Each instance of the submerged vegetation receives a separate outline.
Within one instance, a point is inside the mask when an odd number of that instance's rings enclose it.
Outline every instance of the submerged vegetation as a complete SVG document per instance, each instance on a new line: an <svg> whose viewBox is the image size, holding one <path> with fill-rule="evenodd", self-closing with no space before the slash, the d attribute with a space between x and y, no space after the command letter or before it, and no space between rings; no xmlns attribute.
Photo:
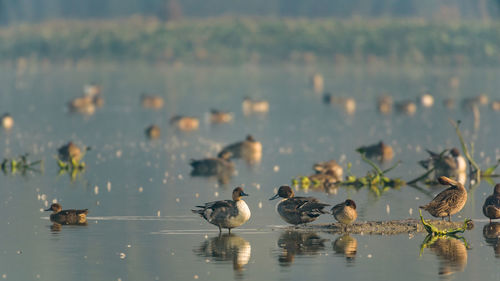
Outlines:
<svg viewBox="0 0 500 281"><path fill-rule="evenodd" d="M26 59L57 61L78 60L141 60L177 62L234 63L268 61L297 61L309 63L319 60L335 61L370 62L384 61L402 63L467 64L495 65L500 62L500 22L485 23L477 22L465 22L442 23L417 20L372 20L298 19L236 18L228 17L170 22L165 23L152 18L133 17L129 19L88 21L63 20L32 24L19 24L0 28L0 60L7 61Z"/></svg>

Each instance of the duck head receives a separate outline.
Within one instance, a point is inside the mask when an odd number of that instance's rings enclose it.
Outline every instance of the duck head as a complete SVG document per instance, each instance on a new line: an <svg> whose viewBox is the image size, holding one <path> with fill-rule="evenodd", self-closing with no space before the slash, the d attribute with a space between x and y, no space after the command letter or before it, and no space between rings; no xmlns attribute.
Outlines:
<svg viewBox="0 0 500 281"><path fill-rule="evenodd" d="M246 194L243 190L243 188L239 187L238 187L233 190L232 197L234 201L238 201L242 199L240 198L243 196L248 196L248 194Z"/></svg>
<svg viewBox="0 0 500 281"><path fill-rule="evenodd" d="M439 183L442 185L444 185L453 186L453 187L461 185L460 183L452 179L445 176L442 176L438 178Z"/></svg>
<svg viewBox="0 0 500 281"><path fill-rule="evenodd" d="M354 209L356 209L356 205L354 201L350 199L346 199L348 200L345 200L344 204L346 205L344 206L348 206Z"/></svg>
<svg viewBox="0 0 500 281"><path fill-rule="evenodd" d="M290 198L294 197L294 193L290 186L281 186L276 194L268 200L274 200L278 198L278 197L285 198Z"/></svg>
<svg viewBox="0 0 500 281"><path fill-rule="evenodd" d="M254 142L255 140L252 135L247 135L246 140L249 141Z"/></svg>
<svg viewBox="0 0 500 281"><path fill-rule="evenodd" d="M60 212L62 210L62 206L58 203L53 203L49 208L44 211L53 211L55 213Z"/></svg>
<svg viewBox="0 0 500 281"><path fill-rule="evenodd" d="M495 185L494 190L494 194L496 195L500 195L500 183L499 183Z"/></svg>
<svg viewBox="0 0 500 281"><path fill-rule="evenodd" d="M460 156L460 152L457 148L453 148L450 150L450 154L454 157L456 157Z"/></svg>

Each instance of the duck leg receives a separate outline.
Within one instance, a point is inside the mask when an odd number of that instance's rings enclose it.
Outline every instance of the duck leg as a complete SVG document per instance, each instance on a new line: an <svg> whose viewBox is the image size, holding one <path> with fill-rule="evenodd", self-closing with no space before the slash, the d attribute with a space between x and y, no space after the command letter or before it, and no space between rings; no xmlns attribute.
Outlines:
<svg viewBox="0 0 500 281"><path fill-rule="evenodd" d="M228 233L231 234L231 228L228 228Z"/></svg>
<svg viewBox="0 0 500 281"><path fill-rule="evenodd" d="M219 234L221 234L221 230L222 232L221 227L220 225L218 226L219 230Z"/></svg>
<svg viewBox="0 0 500 281"><path fill-rule="evenodd" d="M448 215L448 221L451 222L451 215Z"/></svg>

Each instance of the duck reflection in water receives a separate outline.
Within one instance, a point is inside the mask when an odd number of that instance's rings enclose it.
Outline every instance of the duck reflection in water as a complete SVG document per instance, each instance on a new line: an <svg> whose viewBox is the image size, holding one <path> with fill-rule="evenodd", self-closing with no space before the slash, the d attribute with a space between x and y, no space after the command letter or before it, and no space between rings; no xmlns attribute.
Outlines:
<svg viewBox="0 0 500 281"><path fill-rule="evenodd" d="M332 243L333 247L333 249L337 254L345 256L347 263L348 266L354 264L355 257L357 252L357 240L353 237L349 235L345 234L347 235L340 236Z"/></svg>
<svg viewBox="0 0 500 281"><path fill-rule="evenodd" d="M328 239L324 239L320 236L313 232L291 231L286 231L280 235L277 243L278 247L282 249L282 252L279 254L278 259L280 266L290 266L294 261L296 255L303 256L310 256L319 255L325 248L324 242Z"/></svg>
<svg viewBox="0 0 500 281"><path fill-rule="evenodd" d="M490 223L485 225L483 229L483 235L487 244L493 247L495 254L495 258L500 258L500 222L492 222Z"/></svg>
<svg viewBox="0 0 500 281"><path fill-rule="evenodd" d="M467 242L464 237L452 236L433 236L429 235L425 238L421 248L421 254L424 248L428 247L438 258L440 264L438 274L441 276L447 276L459 271L464 271L467 264Z"/></svg>
<svg viewBox="0 0 500 281"><path fill-rule="evenodd" d="M217 262L232 262L234 271L240 274L243 272L251 257L251 246L249 242L241 237L234 234L224 234L205 240L200 246L200 247L194 250L197 255L202 257L213 258Z"/></svg>

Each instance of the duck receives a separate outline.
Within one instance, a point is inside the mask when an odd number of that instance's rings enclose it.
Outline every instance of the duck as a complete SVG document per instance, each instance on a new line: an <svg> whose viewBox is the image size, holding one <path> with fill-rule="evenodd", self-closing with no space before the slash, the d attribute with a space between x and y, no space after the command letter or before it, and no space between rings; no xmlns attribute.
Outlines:
<svg viewBox="0 0 500 281"><path fill-rule="evenodd" d="M465 159L457 148L452 148L452 149L444 151L440 153L436 153L429 150L426 150L430 157L431 158L424 160L418 162L424 168L428 170L434 168L434 173L436 179L442 176L450 177L459 181L463 184L465 183L467 164Z"/></svg>
<svg viewBox="0 0 500 281"><path fill-rule="evenodd" d="M245 97L242 103L243 114L248 115L254 113L267 113L269 110L269 102L265 100L254 100L248 97Z"/></svg>
<svg viewBox="0 0 500 281"><path fill-rule="evenodd" d="M101 94L102 88L101 86L95 83L91 83L84 86L84 95L91 98L93 104L97 107L102 107L104 103L104 99L103 99Z"/></svg>
<svg viewBox="0 0 500 281"><path fill-rule="evenodd" d="M152 125L145 129L146 136L150 139L157 139L159 138L161 134L161 130L160 130L159 126L155 125Z"/></svg>
<svg viewBox="0 0 500 281"><path fill-rule="evenodd" d="M84 114L91 115L95 113L96 109L96 105L94 102L94 97L88 96L81 96L83 97L79 97L75 98L68 103L68 105L70 112L74 112Z"/></svg>
<svg viewBox="0 0 500 281"><path fill-rule="evenodd" d="M253 135L247 135L246 139L242 141L231 144L224 147L218 155L219 157L223 154L227 152L231 152L231 158L242 158L250 162L259 162L262 156L262 143L254 139Z"/></svg>
<svg viewBox="0 0 500 281"><path fill-rule="evenodd" d="M175 116L170 119L170 123L178 129L182 131L193 131L198 129L199 127L199 119L195 117L176 115L178 116Z"/></svg>
<svg viewBox="0 0 500 281"><path fill-rule="evenodd" d="M392 159L394 154L392 147L390 145L386 145L383 141L380 141L379 143L371 145L365 146L360 147L355 150L360 153L365 154L366 157L370 158L374 158L380 161L387 161Z"/></svg>
<svg viewBox="0 0 500 281"><path fill-rule="evenodd" d="M9 130L13 127L14 123L14 119L13 118L9 113L5 113L0 119L2 126L4 129Z"/></svg>
<svg viewBox="0 0 500 281"><path fill-rule="evenodd" d="M233 172L235 167L234 168L234 163L230 161L231 152L227 151L218 156L217 158L208 158L197 160L192 159L190 164L194 170L190 173L193 175L199 175L208 176L224 174L229 174Z"/></svg>
<svg viewBox="0 0 500 281"><path fill-rule="evenodd" d="M332 160L328 161L315 163L313 166L313 170L317 173L315 174L329 174L333 176L336 180L336 181L340 181L342 179L343 173L343 168L335 161L337 160Z"/></svg>
<svg viewBox="0 0 500 281"><path fill-rule="evenodd" d="M492 219L499 219L500 217L500 183L499 183L495 185L493 194L487 197L483 205L482 210L484 215L490 219L490 224Z"/></svg>
<svg viewBox="0 0 500 281"><path fill-rule="evenodd" d="M74 209L62 210L62 206L58 203L53 203L49 208L44 211L51 211L54 213L50 214L50 221L63 225L85 224L87 220L88 209L76 210Z"/></svg>
<svg viewBox="0 0 500 281"><path fill-rule="evenodd" d="M153 95L143 94L141 96L141 102L143 107L157 110L161 109L164 105L164 100L162 97Z"/></svg>
<svg viewBox="0 0 500 281"><path fill-rule="evenodd" d="M356 220L357 216L356 205L354 201L350 199L348 199L341 203L336 205L332 207L331 211L336 220L342 224L346 224L345 225L353 223Z"/></svg>
<svg viewBox="0 0 500 281"><path fill-rule="evenodd" d="M445 176L441 176L438 180L441 185L447 185L451 187L439 193L432 201L425 205L418 207L429 212L432 216L436 217L440 217L444 220L445 217L448 217L448 220L451 221L451 216L457 213L464 207L467 200L467 192L464 186L459 182L451 179Z"/></svg>
<svg viewBox="0 0 500 281"><path fill-rule="evenodd" d="M314 221L322 214L329 213L323 210L327 206L331 206L328 204L322 203L317 199L313 197L295 197L293 191L290 186L280 186L277 193L268 200L274 200L279 197L284 198L277 204L276 208L278 213L285 222L295 225L304 224Z"/></svg>
<svg viewBox="0 0 500 281"><path fill-rule="evenodd" d="M76 145L72 142L71 141L66 144L58 148L59 159L63 160L64 161L73 161L73 159L78 162L81 160L82 154L81 149Z"/></svg>
<svg viewBox="0 0 500 281"><path fill-rule="evenodd" d="M355 113L356 109L356 101L354 98L336 97L333 96L329 93L324 93L323 97L323 101L325 104L338 105L348 114L350 115Z"/></svg>
<svg viewBox="0 0 500 281"><path fill-rule="evenodd" d="M400 113L407 114L405 115L411 116L415 114L417 109L415 102L411 101L402 101L395 104L395 106L396 110Z"/></svg>
<svg viewBox="0 0 500 281"><path fill-rule="evenodd" d="M210 119L211 123L215 123L219 124L223 123L227 123L231 122L233 118L233 114L229 112L219 111L220 110L211 109L210 114Z"/></svg>
<svg viewBox="0 0 500 281"><path fill-rule="evenodd" d="M231 229L245 224L251 218L251 213L249 207L241 197L248 196L241 187L236 187L232 193L232 200L225 200L209 202L199 206L195 206L200 209L193 209L192 212L199 215L211 224L218 226L220 234L222 232L222 228L227 228L229 233L231 233Z"/></svg>

